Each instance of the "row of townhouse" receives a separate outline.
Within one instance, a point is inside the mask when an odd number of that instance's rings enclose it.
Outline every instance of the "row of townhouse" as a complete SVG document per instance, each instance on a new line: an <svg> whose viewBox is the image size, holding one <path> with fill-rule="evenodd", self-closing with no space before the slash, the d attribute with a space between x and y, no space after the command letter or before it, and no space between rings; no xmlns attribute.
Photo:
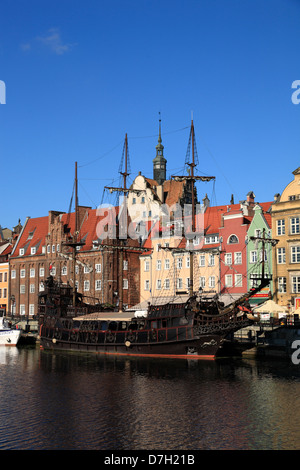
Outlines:
<svg viewBox="0 0 300 470"><path fill-rule="evenodd" d="M22 228L21 224L19 219L19 223L11 230L7 228L2 228L0 225L0 309L8 312L9 302L9 258L12 251L13 247Z"/></svg>
<svg viewBox="0 0 300 470"><path fill-rule="evenodd" d="M9 261L10 268L9 285L9 312L16 315L27 315L32 316L37 314L39 292L44 291L44 283L49 275L62 282L72 285L75 277L75 285L78 291L84 295L86 302L108 304L117 307L121 298L125 307L135 305L139 300L139 252L134 249L139 246L136 240L128 240L126 249L122 257L122 266L116 241L107 231L116 229L107 223L105 214L99 215L96 209L81 206L78 211L79 217L79 232L77 238L83 245L78 247L76 258L75 273L73 271L72 253L67 243L71 240L75 225L75 213L66 213L50 211L48 216L37 218L27 218L17 242L14 246ZM102 237L98 238L101 231Z"/></svg>
<svg viewBox="0 0 300 470"><path fill-rule="evenodd" d="M275 302L288 308L292 314L300 305L300 167L293 172L294 178L285 188L281 194L276 194L272 202L256 204L253 192L249 192L245 201L225 206L207 207L204 213L204 233L192 242L195 246L193 267L194 289L208 295L220 294L225 303L232 301L256 285L262 272L262 261L264 257L264 275L271 279L268 287L251 299L252 306L262 302L271 296ZM162 230L157 230L145 244L153 249L140 256L141 264L140 301L146 303L161 298L169 299L179 295L187 295L190 281L190 252L185 249L190 242L182 237L166 236ZM263 251L262 236L266 239Z"/></svg>
<svg viewBox="0 0 300 470"><path fill-rule="evenodd" d="M294 178L285 188L281 195L277 194L272 209L272 223L274 236L278 241L276 247L273 251L273 274L275 286L274 293L274 299L278 304L290 307L292 311L300 306L300 167L293 171Z"/></svg>
<svg viewBox="0 0 300 470"><path fill-rule="evenodd" d="M294 180L286 187L281 196L276 195L274 202L256 203L253 192L249 192L245 201L239 203L220 206L210 206L207 200L202 217L203 233L190 241L185 236L170 235L170 230L165 231L159 224L155 224L143 245L144 253L139 252L140 242L129 237L126 241L127 248L121 258L117 240L108 238L99 245L99 234L107 229L102 225L99 232L99 224L104 218L88 207L79 207L79 239L85 244L78 250L75 271L76 287L91 302L109 303L117 308L120 300L120 289L122 283L122 299L124 307L132 307L141 303L163 298L167 300L179 295L187 295L190 281L190 247L193 246L194 289L206 295L220 294L225 304L238 297L254 286L261 275L262 256L265 261L265 275L274 277L269 286L252 300L254 304L266 300L271 293L275 301L281 305L290 306L293 311L300 301L300 168L294 173ZM27 219L15 244L7 246L6 260L0 258L0 286L3 306L13 314L32 315L37 314L38 294L43 288L45 279L51 274L62 281L72 283L73 278L71 252L65 244L70 238L75 226L75 214L50 211L47 217ZM263 235L268 239L277 238L277 244L267 243L262 254L262 242L255 239ZM108 246L102 248L105 241Z"/></svg>
<svg viewBox="0 0 300 470"><path fill-rule="evenodd" d="M145 244L150 250L140 256L141 264L141 270L140 295L141 303L166 301L177 296L188 296L190 281L190 270L191 256L193 256L193 289L205 295L221 294L222 300L227 303L239 297L257 283L257 278L261 277L261 269L262 243L255 242L251 237L260 237L264 232L267 239L271 237L271 218L270 211L272 203L256 204L253 192L249 192L246 200L238 204L232 204L225 206L206 207L204 213L201 214L203 231L192 240L176 235L170 235L170 231L159 228L153 231ZM272 248L266 244L265 255L265 275L272 274ZM256 303L267 299L272 286L272 281L270 286L255 297L252 302Z"/></svg>

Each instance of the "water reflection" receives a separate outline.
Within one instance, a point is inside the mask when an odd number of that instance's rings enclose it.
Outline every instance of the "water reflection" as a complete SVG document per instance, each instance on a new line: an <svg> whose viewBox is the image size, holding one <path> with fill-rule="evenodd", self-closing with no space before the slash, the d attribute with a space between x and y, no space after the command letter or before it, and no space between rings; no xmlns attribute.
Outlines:
<svg viewBox="0 0 300 470"><path fill-rule="evenodd" d="M300 433L297 426L300 415L300 369L288 363L272 362L257 362L249 360L225 360L209 361L161 360L130 358L114 358L92 355L53 353L31 349L13 348L0 352L0 392L4 405L0 410L0 449L77 449L114 450L159 449L167 450L228 449L297 449Z"/></svg>

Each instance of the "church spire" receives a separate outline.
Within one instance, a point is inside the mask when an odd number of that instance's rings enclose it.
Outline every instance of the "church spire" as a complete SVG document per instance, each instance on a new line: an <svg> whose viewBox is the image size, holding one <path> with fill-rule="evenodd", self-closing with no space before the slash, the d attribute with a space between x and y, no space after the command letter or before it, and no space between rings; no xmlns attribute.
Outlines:
<svg viewBox="0 0 300 470"><path fill-rule="evenodd" d="M159 132L158 143L156 147L156 156L153 160L153 177L157 182L160 186L166 179L166 162L167 162L163 155L164 146L162 145L161 128L161 117L159 112Z"/></svg>

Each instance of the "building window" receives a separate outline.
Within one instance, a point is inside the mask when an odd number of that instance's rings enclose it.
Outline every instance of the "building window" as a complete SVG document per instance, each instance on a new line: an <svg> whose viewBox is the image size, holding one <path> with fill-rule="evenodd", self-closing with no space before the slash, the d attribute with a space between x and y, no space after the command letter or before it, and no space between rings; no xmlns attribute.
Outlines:
<svg viewBox="0 0 300 470"><path fill-rule="evenodd" d="M128 279L123 279L123 289L128 289Z"/></svg>
<svg viewBox="0 0 300 470"><path fill-rule="evenodd" d="M34 304L30 304L29 307L29 315L34 315L34 306L35 308Z"/></svg>
<svg viewBox="0 0 300 470"><path fill-rule="evenodd" d="M16 270L15 269L11 271L11 278L14 279L16 278Z"/></svg>
<svg viewBox="0 0 300 470"><path fill-rule="evenodd" d="M285 293L287 292L286 287L286 277L279 277L278 280L278 289L279 293Z"/></svg>
<svg viewBox="0 0 300 470"><path fill-rule="evenodd" d="M205 267L205 256L204 254L200 254L199 259L199 267Z"/></svg>
<svg viewBox="0 0 300 470"><path fill-rule="evenodd" d="M57 244L57 252L60 252L60 246L61 245Z"/></svg>
<svg viewBox="0 0 300 470"><path fill-rule="evenodd" d="M205 288L206 281L205 277L201 276L199 280L199 287L204 288Z"/></svg>
<svg viewBox="0 0 300 470"><path fill-rule="evenodd" d="M35 270L36 269L32 268L30 270L30 278L36 277L35 276Z"/></svg>
<svg viewBox="0 0 300 470"><path fill-rule="evenodd" d="M219 242L219 238L218 235L212 235L210 236L205 236L205 244L214 244Z"/></svg>
<svg viewBox="0 0 300 470"><path fill-rule="evenodd" d="M240 252L235 252L234 255L234 263L239 265L242 264L242 253Z"/></svg>
<svg viewBox="0 0 300 470"><path fill-rule="evenodd" d="M36 254L36 247L32 247L31 249L31 253L32 255Z"/></svg>
<svg viewBox="0 0 300 470"><path fill-rule="evenodd" d="M128 270L128 260L123 260L123 270Z"/></svg>
<svg viewBox="0 0 300 470"><path fill-rule="evenodd" d="M233 283L232 285L232 275L225 275L225 287L232 287Z"/></svg>
<svg viewBox="0 0 300 470"><path fill-rule="evenodd" d="M157 283L156 287L159 291L161 288L161 279L157 279Z"/></svg>
<svg viewBox="0 0 300 470"><path fill-rule="evenodd" d="M251 264L256 263L257 263L257 251L250 251L250 262Z"/></svg>
<svg viewBox="0 0 300 470"><path fill-rule="evenodd" d="M252 274L251 273L250 282L250 286L253 287L258 287L259 284L258 279L262 278L260 274L254 274L256 273Z"/></svg>
<svg viewBox="0 0 300 470"><path fill-rule="evenodd" d="M190 268L190 257L189 254L186 258L186 268Z"/></svg>
<svg viewBox="0 0 300 470"><path fill-rule="evenodd" d="M300 218L298 217L294 217L290 219L291 233L292 234L299 234L300 232Z"/></svg>
<svg viewBox="0 0 300 470"><path fill-rule="evenodd" d="M235 287L242 287L242 274L235 274Z"/></svg>
<svg viewBox="0 0 300 470"><path fill-rule="evenodd" d="M156 263L156 270L161 270L161 260L157 260Z"/></svg>
<svg viewBox="0 0 300 470"><path fill-rule="evenodd" d="M145 291L149 291L150 289L150 281L149 280L145 280L145 284L144 289Z"/></svg>
<svg viewBox="0 0 300 470"><path fill-rule="evenodd" d="M215 266L215 255L213 254L209 254L209 258L208 265L211 266Z"/></svg>
<svg viewBox="0 0 300 470"><path fill-rule="evenodd" d="M164 289L168 289L166 290L170 289L170 280L169 279L165 279L164 284Z"/></svg>
<svg viewBox="0 0 300 470"><path fill-rule="evenodd" d="M300 291L300 276L292 276L292 292L295 293L299 293Z"/></svg>
<svg viewBox="0 0 300 470"><path fill-rule="evenodd" d="M25 269L21 269L20 272L20 278L25 278Z"/></svg>
<svg viewBox="0 0 300 470"><path fill-rule="evenodd" d="M90 273L90 269L89 266L85 265L84 268L84 272L85 274L89 274Z"/></svg>
<svg viewBox="0 0 300 470"><path fill-rule="evenodd" d="M165 259L165 269L170 269L170 260L169 259Z"/></svg>
<svg viewBox="0 0 300 470"><path fill-rule="evenodd" d="M50 253L50 245L47 245L47 253Z"/></svg>
<svg viewBox="0 0 300 470"><path fill-rule="evenodd" d="M286 261L285 249L284 247L282 248L278 248L277 251L277 263L280 264L284 264Z"/></svg>
<svg viewBox="0 0 300 470"><path fill-rule="evenodd" d="M56 275L56 267L51 267L50 272L51 275L54 276Z"/></svg>
<svg viewBox="0 0 300 470"><path fill-rule="evenodd" d="M44 272L45 272L44 268L40 268L39 273L40 273L40 277L44 277Z"/></svg>
<svg viewBox="0 0 300 470"><path fill-rule="evenodd" d="M20 256L24 255L25 251L24 248L22 248L19 250L19 254Z"/></svg>
<svg viewBox="0 0 300 470"><path fill-rule="evenodd" d="M291 247L291 263L299 263L300 261L300 246L295 246Z"/></svg>
<svg viewBox="0 0 300 470"><path fill-rule="evenodd" d="M101 264L95 264L95 269L96 273L101 273Z"/></svg>
<svg viewBox="0 0 300 470"><path fill-rule="evenodd" d="M53 243L52 248L52 253L55 253L55 246Z"/></svg>
<svg viewBox="0 0 300 470"><path fill-rule="evenodd" d="M35 285L34 284L30 284L30 293L35 293Z"/></svg>
<svg viewBox="0 0 300 470"><path fill-rule="evenodd" d="M25 304L20 304L20 315L25 315Z"/></svg>
<svg viewBox="0 0 300 470"><path fill-rule="evenodd" d="M67 275L67 266L63 266L61 272L62 275Z"/></svg>
<svg viewBox="0 0 300 470"><path fill-rule="evenodd" d="M215 276L210 276L209 279L209 287L211 288L215 288Z"/></svg>
<svg viewBox="0 0 300 470"><path fill-rule="evenodd" d="M225 265L230 265L228 266L232 265L232 253L228 253L226 254L225 255Z"/></svg>
<svg viewBox="0 0 300 470"><path fill-rule="evenodd" d="M150 268L150 264L149 260L145 260L144 263L144 270L145 272L149 272Z"/></svg>
<svg viewBox="0 0 300 470"><path fill-rule="evenodd" d="M177 288L178 289L182 289L183 287L183 282L182 278L177 278L177 284L176 282Z"/></svg>
<svg viewBox="0 0 300 470"><path fill-rule="evenodd" d="M101 280L96 280L95 283L95 290L101 290Z"/></svg>
<svg viewBox="0 0 300 470"><path fill-rule="evenodd" d="M7 298L7 288L4 288L3 291L3 298Z"/></svg>
<svg viewBox="0 0 300 470"><path fill-rule="evenodd" d="M228 240L228 244L237 244L239 241L237 236L233 234L233 235L230 236Z"/></svg>
<svg viewBox="0 0 300 470"><path fill-rule="evenodd" d="M285 233L285 219L279 219L281 220L277 220L277 234L278 236L286 234Z"/></svg>
<svg viewBox="0 0 300 470"><path fill-rule="evenodd" d="M90 282L88 281L84 281L84 291L89 291L90 289Z"/></svg>
<svg viewBox="0 0 300 470"><path fill-rule="evenodd" d="M24 294L25 292L25 285L20 285L20 294Z"/></svg>
<svg viewBox="0 0 300 470"><path fill-rule="evenodd" d="M182 268L182 258L178 258L177 261L177 268L180 269Z"/></svg>

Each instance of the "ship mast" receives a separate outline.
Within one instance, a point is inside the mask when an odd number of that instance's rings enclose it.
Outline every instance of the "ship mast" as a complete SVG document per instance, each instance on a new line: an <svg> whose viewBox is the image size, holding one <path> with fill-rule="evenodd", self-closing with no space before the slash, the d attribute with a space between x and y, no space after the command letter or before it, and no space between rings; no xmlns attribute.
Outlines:
<svg viewBox="0 0 300 470"><path fill-rule="evenodd" d="M84 242L78 242L79 224L78 201L78 187L77 166L77 162L75 162L75 226L71 241L63 243L64 246L68 246L72 248L72 258L73 284L73 288L72 303L74 308L76 305L76 277L75 270L76 264L77 246L84 246Z"/></svg>
<svg viewBox="0 0 300 470"><path fill-rule="evenodd" d="M195 208L194 187L194 169L195 165L194 144L194 127L193 120L192 118L191 124L191 128L192 148L192 163L187 164L190 166L191 170L191 179L192 201L192 233L194 233L195 225ZM192 253L190 255L190 272L189 291L189 295L192 296L194 291L193 284L193 265L194 265L193 261L194 261Z"/></svg>
<svg viewBox="0 0 300 470"><path fill-rule="evenodd" d="M207 182L215 179L215 176L195 176L194 171L195 166L196 168L195 157L195 133L194 129L193 116L191 122L190 137L189 142L192 146L192 162L186 164L190 167L190 171L188 176L180 176L174 175L170 177L178 181L189 180L191 183L191 189L192 193L191 197L192 203L191 219L191 223L192 233L195 233L195 219L196 215L195 204L195 182L198 180ZM194 291L194 269L193 250L190 250L190 270L189 291L189 295L193 297Z"/></svg>
<svg viewBox="0 0 300 470"><path fill-rule="evenodd" d="M127 211L127 199L125 195L127 187L127 176L129 175L127 171L128 161L128 147L127 132L125 135L125 167L124 172L121 171L120 173L123 177L123 191L124 195L123 206L123 213L118 215L123 219L119 222L122 224L126 223ZM121 247L120 251L119 274L119 312L123 312L123 274L124 254L123 247L125 242L120 240Z"/></svg>

